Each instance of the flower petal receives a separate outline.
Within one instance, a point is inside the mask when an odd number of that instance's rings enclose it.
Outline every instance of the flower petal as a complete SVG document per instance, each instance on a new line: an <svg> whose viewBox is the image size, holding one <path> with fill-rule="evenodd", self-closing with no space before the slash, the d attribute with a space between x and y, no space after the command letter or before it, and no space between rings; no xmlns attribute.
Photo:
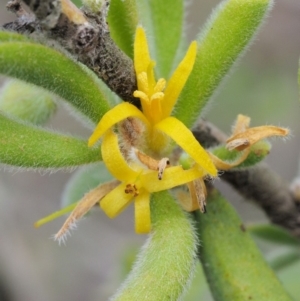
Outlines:
<svg viewBox="0 0 300 301"><path fill-rule="evenodd" d="M222 170L225 171L235 167L239 165L244 162L247 158L251 150L251 148L249 147L242 152L241 153L235 160L231 162L225 161L219 158L213 154L211 153L209 153L210 156L215 165L218 169L218 170Z"/></svg>
<svg viewBox="0 0 300 301"><path fill-rule="evenodd" d="M147 191L143 190L141 190L139 195L135 198L135 203L134 201L135 207L135 227L136 233L142 234L145 233L149 233L151 229L151 225L150 204L150 195Z"/></svg>
<svg viewBox="0 0 300 301"><path fill-rule="evenodd" d="M186 192L181 190L176 193L176 196L179 202L179 203L184 210L188 212L191 212L199 209L199 205L197 200L193 195L193 198L190 192ZM188 183L187 183L188 185L190 184Z"/></svg>
<svg viewBox="0 0 300 301"><path fill-rule="evenodd" d="M98 202L109 192L113 190L120 183L117 181L113 181L101 184L84 195L82 199L77 203L77 205L69 216L66 220L63 225L58 232L54 235L54 239L59 241L64 241L64 240L79 219L80 219Z"/></svg>
<svg viewBox="0 0 300 301"><path fill-rule="evenodd" d="M232 130L232 136L243 132L249 128L251 119L250 118L250 117L240 114L237 117L237 118Z"/></svg>
<svg viewBox="0 0 300 301"><path fill-rule="evenodd" d="M147 41L145 32L143 28L141 27L137 27L135 39L134 44L134 66L137 77L141 72L146 72L149 77L148 70L150 64L152 65Z"/></svg>
<svg viewBox="0 0 300 301"><path fill-rule="evenodd" d="M100 206L105 213L111 218L113 218L123 211L131 202L130 201L132 200L133 196L132 194L125 194L126 184L122 183L106 195L100 202Z"/></svg>
<svg viewBox="0 0 300 301"><path fill-rule="evenodd" d="M106 132L104 136L103 142L101 146L101 151L103 160L107 168L112 175L119 180L128 182L137 177L138 173L131 168L128 164L120 151L118 141L118 137L111 130Z"/></svg>
<svg viewBox="0 0 300 301"><path fill-rule="evenodd" d="M194 167L188 170L183 170L181 166L172 167L165 169L164 174L162 180L158 180L157 171L153 171L143 174L140 178L142 186L150 192L156 192L173 188L174 187L179 186L192 181L196 179L204 176L204 173L195 165Z"/></svg>
<svg viewBox="0 0 300 301"><path fill-rule="evenodd" d="M208 154L198 142L195 138L192 133L182 122L177 119L173 117L168 117L163 120L154 126L155 128L163 132L173 139L178 145L188 153L199 166L205 170L205 172L213 176L217 176L217 170L213 163Z"/></svg>
<svg viewBox="0 0 300 301"><path fill-rule="evenodd" d="M287 129L274 126L260 126L258 127L248 128L248 129L241 133L232 136L226 141L227 145L226 147L231 149L234 147L230 147L235 144L235 140L237 140L241 139L241 142L244 138L245 139L250 143L247 145L243 145L239 144L233 149L242 150L252 145L260 140L273 136L285 136L289 134L289 130Z"/></svg>
<svg viewBox="0 0 300 301"><path fill-rule="evenodd" d="M195 40L191 44L185 56L176 69L169 81L167 82L167 86L165 90L165 95L162 107L163 107L163 116L164 118L170 115L179 95L185 84L193 68L197 52L197 44Z"/></svg>
<svg viewBox="0 0 300 301"><path fill-rule="evenodd" d="M149 124L142 112L133 105L127 102L125 102L116 106L105 114L98 124L96 128L90 137L88 141L88 146L90 147L94 145L101 137L107 130L117 123L129 117L136 117L140 119L147 125Z"/></svg>

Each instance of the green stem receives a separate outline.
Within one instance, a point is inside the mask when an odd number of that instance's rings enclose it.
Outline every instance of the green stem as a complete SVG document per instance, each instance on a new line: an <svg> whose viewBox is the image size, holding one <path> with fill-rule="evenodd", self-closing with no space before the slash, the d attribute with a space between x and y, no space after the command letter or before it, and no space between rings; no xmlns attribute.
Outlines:
<svg viewBox="0 0 300 301"><path fill-rule="evenodd" d="M197 240L194 234L193 227L187 216L167 191L153 194L151 202L151 215L153 230L150 237L142 249L134 266L127 279L119 291L112 299L115 301L136 301L140 300L155 301L167 301L177 300L183 293L189 283L194 270Z"/></svg>

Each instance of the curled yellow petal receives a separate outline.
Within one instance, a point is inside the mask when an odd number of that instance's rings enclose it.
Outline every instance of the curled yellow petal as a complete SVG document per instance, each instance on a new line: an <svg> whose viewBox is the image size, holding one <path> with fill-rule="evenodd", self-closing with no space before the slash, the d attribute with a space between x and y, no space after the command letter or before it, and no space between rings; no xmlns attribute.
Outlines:
<svg viewBox="0 0 300 301"><path fill-rule="evenodd" d="M289 130L284 128L273 126L258 126L260 127L256 127L250 128L241 133L239 133L230 137L226 142L227 143L226 147L229 149L233 149L240 150L240 151L254 144L260 140L273 136L285 136L289 134Z"/></svg>
<svg viewBox="0 0 300 301"><path fill-rule="evenodd" d="M163 132L173 139L180 147L186 151L200 167L204 169L205 172L213 176L217 176L217 170L209 156L207 152L206 152L195 138L190 130L181 122L177 119L173 117L168 117L163 120L154 126L155 128Z"/></svg>
<svg viewBox="0 0 300 301"><path fill-rule="evenodd" d="M196 41L191 43L185 56L178 66L177 68L168 82L165 91L165 96L163 102L163 118L164 118L170 115L179 95L185 84L193 68L197 52L197 45Z"/></svg>
<svg viewBox="0 0 300 301"><path fill-rule="evenodd" d="M194 211L199 209L199 205L197 200L194 196L193 198L190 193L185 191L179 191L176 193L177 199L178 199L180 204L185 211L190 212Z"/></svg>
<svg viewBox="0 0 300 301"><path fill-rule="evenodd" d="M103 160L107 168L112 175L116 178L122 181L130 181L137 177L137 172L130 167L123 156L119 148L118 139L117 135L112 132L114 131L108 130L104 136L103 142L101 146L101 151Z"/></svg>
<svg viewBox="0 0 300 301"><path fill-rule="evenodd" d="M148 192L144 190L140 192L140 193L135 199L135 227L136 233L142 234L147 233L149 233L151 229L151 225L150 204L150 196Z"/></svg>
<svg viewBox="0 0 300 301"><path fill-rule="evenodd" d="M203 172L196 166L188 170L183 170L181 166L173 166L175 167L170 167L164 170L164 174L162 180L158 180L157 172L153 171L143 174L140 179L141 181L141 185L150 192L156 192L173 188L174 187L179 186L192 181L196 179L204 176Z"/></svg>
<svg viewBox="0 0 300 301"><path fill-rule="evenodd" d="M122 183L106 195L100 202L100 206L105 213L111 218L113 218L123 211L131 202L133 195L131 194L125 194L126 184Z"/></svg>
<svg viewBox="0 0 300 301"><path fill-rule="evenodd" d="M106 131L119 122L129 117L136 117L143 121L148 126L148 122L144 114L133 105L127 102L124 102L116 106L105 114L98 124L92 135L90 137L88 141L88 146L90 147L94 145L102 136Z"/></svg>
<svg viewBox="0 0 300 301"><path fill-rule="evenodd" d="M218 170L222 170L225 171L230 169L239 165L246 160L251 150L250 148L251 147L247 148L241 153L241 155L237 157L234 161L230 162L221 160L221 159L214 155L215 154L209 153L209 154L211 158Z"/></svg>

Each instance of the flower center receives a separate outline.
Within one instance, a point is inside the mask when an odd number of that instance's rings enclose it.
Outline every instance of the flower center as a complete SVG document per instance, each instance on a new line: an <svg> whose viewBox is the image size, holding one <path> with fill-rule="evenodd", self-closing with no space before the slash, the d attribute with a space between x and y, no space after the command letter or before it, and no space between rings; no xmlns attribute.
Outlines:
<svg viewBox="0 0 300 301"><path fill-rule="evenodd" d="M127 194L132 194L134 198L135 197L139 195L139 191L135 184L127 184L124 192Z"/></svg>
<svg viewBox="0 0 300 301"><path fill-rule="evenodd" d="M134 91L134 96L140 98L142 105L143 112L146 117L152 125L157 123L162 120L162 102L164 98L164 94L163 91L166 85L166 80L162 78L155 82L150 75L145 72L141 72L141 73L137 75L137 78L139 90Z"/></svg>

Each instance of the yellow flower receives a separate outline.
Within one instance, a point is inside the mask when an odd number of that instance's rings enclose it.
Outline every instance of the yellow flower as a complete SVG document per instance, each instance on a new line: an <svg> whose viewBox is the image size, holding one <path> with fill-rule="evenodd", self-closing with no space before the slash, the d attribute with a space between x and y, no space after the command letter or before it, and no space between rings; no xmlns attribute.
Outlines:
<svg viewBox="0 0 300 301"><path fill-rule="evenodd" d="M115 178L121 181L119 185L105 196L100 202L100 206L109 217L113 218L128 206L134 198L136 229L136 233L148 233L151 229L150 206L150 193L166 190L192 181L205 175L195 166L188 170L183 170L181 166L176 166L168 168L164 171L164 176L163 180L158 180L157 171L152 170L148 170L140 166L129 166L119 149L118 142L118 137L112 131L108 131L105 135L101 146L102 156L107 168Z"/></svg>
<svg viewBox="0 0 300 301"><path fill-rule="evenodd" d="M121 181L120 185L105 196L100 203L103 210L111 217L115 216L128 205L131 199L135 198L136 229L138 233L150 231L150 224L149 193L167 189L190 182L207 174L216 176L218 172L207 153L196 140L189 129L181 122L170 115L178 97L193 67L196 55L197 42L192 42L185 56L175 71L168 83L162 78L156 81L154 75L154 63L150 57L146 36L143 28L137 27L134 48L134 66L137 78L138 90L134 92L134 96L141 99L142 111L128 103L121 103L104 115L89 140L89 147L104 135L103 143L101 148L103 160L112 174ZM145 131L143 137L146 143L143 149L160 157L164 151L170 137L191 156L196 164L192 169L185 171L180 166L167 168L164 172L164 179L160 181L157 177L157 171L146 170L140 167L130 167L119 150L117 137L108 130L116 124L130 117L138 118L145 125Z"/></svg>
<svg viewBox="0 0 300 301"><path fill-rule="evenodd" d="M160 79L156 82L154 75L154 63L150 57L145 33L142 27L137 27L134 48L134 66L137 78L138 90L134 92L134 96L141 99L142 110L127 102L119 104L105 114L89 139L88 145L93 146L99 139L103 137L101 148L102 158L108 170L120 183L107 184L102 190L101 185L86 195L78 204L60 231L56 234L55 239L63 241L73 223L93 206L97 202L101 200L100 205L107 215L112 218L116 216L134 200L136 233L148 233L151 229L150 202L150 194L156 192L165 190L201 179L206 175L217 176L217 170L208 154L197 141L190 130L179 120L171 116L174 105L192 70L196 56L197 47L196 42L192 42L185 56L167 83L164 79ZM154 168L152 162L165 162L162 156L167 150L171 151L170 144L170 139L180 146L194 161L190 168L185 170L180 166L175 166L159 169L159 163ZM142 130L136 130L136 139L141 140L135 145L131 142L129 146L125 147L124 138L132 130L120 125L117 136L111 129L116 124L123 124L131 121L134 129L137 124L142 124ZM59 215L59 212L37 222L37 226ZM120 139L122 144L122 152L119 147ZM150 157L153 153L158 161ZM141 149L137 150L138 145Z"/></svg>
<svg viewBox="0 0 300 301"><path fill-rule="evenodd" d="M159 156L162 154L168 141L168 137L174 140L186 153L190 155L197 164L203 169L205 173L213 176L217 176L217 171L206 151L201 146L187 127L180 121L170 115L178 97L188 78L194 64L197 46L195 41L191 43L186 55L181 62L173 74L168 83L163 79L159 79L156 83L153 70L154 64L150 57L145 33L142 27L138 27L136 33L134 48L134 65L137 77L138 86L138 90L134 92L135 96L140 98L142 106L142 112L132 104L125 102L118 105L106 113L100 121L88 142L89 146L93 145L102 137L105 132L116 124L129 117L134 117L140 119L145 126L145 134L148 150L153 152ZM165 92L163 91L166 84Z"/></svg>
<svg viewBox="0 0 300 301"><path fill-rule="evenodd" d="M196 42L192 42L185 56L173 74L168 83L163 79L155 80L154 71L154 63L150 57L146 36L143 28L137 27L134 48L134 66L137 78L138 90L134 92L134 96L141 99L142 111L131 104L125 102L118 105L105 114L89 139L89 146L94 145L103 135L103 140L101 148L103 160L108 170L122 183L109 193L101 200L100 205L109 217L114 217L118 214L129 204L131 200L135 199L136 233L146 233L150 231L150 193L168 189L191 182L206 175L217 176L217 170L209 156L194 137L190 130L180 121L170 115L178 97L188 78L194 64L197 46ZM157 171L146 169L137 165L132 159L129 164L120 151L117 136L109 130L116 124L128 118L137 118L143 123L144 129L140 138L143 142L142 150L157 157L161 158L169 143L170 138L178 144L195 162L194 166L189 170L185 170L180 166L170 167L165 170L163 181L157 175ZM118 135L122 136L121 130Z"/></svg>

